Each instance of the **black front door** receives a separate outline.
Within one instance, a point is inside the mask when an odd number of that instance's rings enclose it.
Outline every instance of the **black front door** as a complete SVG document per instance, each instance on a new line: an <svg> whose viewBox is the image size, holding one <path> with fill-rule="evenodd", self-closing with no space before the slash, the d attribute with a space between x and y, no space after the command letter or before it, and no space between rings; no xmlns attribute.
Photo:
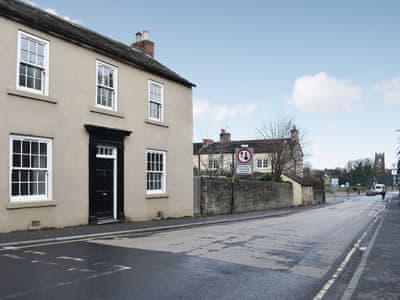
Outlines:
<svg viewBox="0 0 400 300"><path fill-rule="evenodd" d="M109 128L86 124L85 127L89 134L89 223L94 224L98 223L99 219L106 218L115 218L118 220L124 220L124 138L130 135L130 131L123 130L119 129ZM99 146L105 146L108 150L99 151ZM110 148L114 149L111 152Z"/></svg>
<svg viewBox="0 0 400 300"><path fill-rule="evenodd" d="M95 212L98 218L113 218L114 198L114 160L112 159L96 158L94 167L95 171L94 185L95 199Z"/></svg>

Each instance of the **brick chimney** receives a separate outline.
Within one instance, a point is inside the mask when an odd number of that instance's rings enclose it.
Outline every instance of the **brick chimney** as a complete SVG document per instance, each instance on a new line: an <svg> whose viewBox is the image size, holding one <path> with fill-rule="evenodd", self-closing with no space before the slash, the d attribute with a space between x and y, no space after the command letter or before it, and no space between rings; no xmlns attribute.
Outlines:
<svg viewBox="0 0 400 300"><path fill-rule="evenodd" d="M214 140L206 138L204 139L203 140L203 146L206 146L210 145L214 143Z"/></svg>
<svg viewBox="0 0 400 300"><path fill-rule="evenodd" d="M231 143L231 135L230 133L225 131L225 129L221 129L220 134L220 143L223 144L227 144Z"/></svg>
<svg viewBox="0 0 400 300"><path fill-rule="evenodd" d="M144 30L143 33L139 32L136 33L136 42L131 45L131 47L136 49L153 58L154 56L154 44L153 42L149 40L149 34L148 30ZM142 38L143 35L143 40Z"/></svg>

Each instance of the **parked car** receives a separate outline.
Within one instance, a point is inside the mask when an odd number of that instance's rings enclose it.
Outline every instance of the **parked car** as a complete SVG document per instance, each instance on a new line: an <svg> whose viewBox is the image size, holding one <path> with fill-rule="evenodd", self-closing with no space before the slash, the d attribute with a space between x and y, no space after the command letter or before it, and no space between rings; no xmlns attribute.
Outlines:
<svg viewBox="0 0 400 300"><path fill-rule="evenodd" d="M376 194L380 194L381 195L385 193L386 193L386 188L385 184L376 184L374 190Z"/></svg>

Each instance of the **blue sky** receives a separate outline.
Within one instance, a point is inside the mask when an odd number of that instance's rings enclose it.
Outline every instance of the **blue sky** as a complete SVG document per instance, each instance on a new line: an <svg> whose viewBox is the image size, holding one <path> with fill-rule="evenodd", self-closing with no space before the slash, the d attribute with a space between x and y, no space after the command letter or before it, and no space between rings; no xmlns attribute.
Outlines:
<svg viewBox="0 0 400 300"><path fill-rule="evenodd" d="M262 128L263 121L267 123L282 117L294 119L296 124L307 131L307 160L315 168L345 167L347 161L362 158L373 158L375 152L385 152L386 167L392 167L400 136L395 130L400 128L397 115L400 108L400 20L398 16L400 1L250 1L170 1L96 0L77 1L33 0L34 4L116 40L129 44L134 41L136 32L146 29L150 31L150 39L155 42L155 58L199 86L194 89L194 140L198 141L205 137L217 139L221 128L228 129L234 139L258 138L257 128Z"/></svg>

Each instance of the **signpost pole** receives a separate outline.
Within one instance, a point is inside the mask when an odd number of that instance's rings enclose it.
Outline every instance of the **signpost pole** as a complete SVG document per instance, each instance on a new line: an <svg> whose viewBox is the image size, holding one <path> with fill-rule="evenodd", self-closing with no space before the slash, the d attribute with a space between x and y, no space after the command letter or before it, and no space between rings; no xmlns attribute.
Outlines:
<svg viewBox="0 0 400 300"><path fill-rule="evenodd" d="M231 189L231 214L233 214L234 210L234 191L235 173L235 152L233 148L232 150L232 166Z"/></svg>

